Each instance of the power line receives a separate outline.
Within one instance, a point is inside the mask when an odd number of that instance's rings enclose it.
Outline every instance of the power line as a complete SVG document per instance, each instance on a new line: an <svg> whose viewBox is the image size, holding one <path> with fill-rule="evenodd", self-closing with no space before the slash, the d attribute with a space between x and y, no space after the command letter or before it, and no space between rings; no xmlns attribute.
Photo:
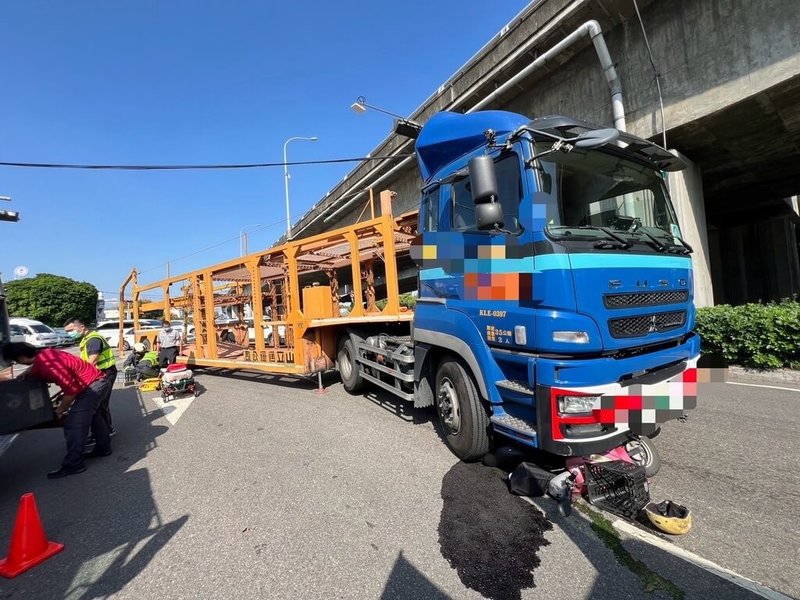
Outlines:
<svg viewBox="0 0 800 600"><path fill-rule="evenodd" d="M236 240L240 240L240 236L236 235L219 242L198 250L186 255L180 256L153 267L143 270L136 271L140 275L158 270L176 262L192 257L207 251L224 245ZM285 218L280 220L253 228L249 233L253 233L265 229L281 224L285 224ZM357 190L342 197L343 198L358 194L366 190ZM298 215L295 215L291 218L296 219Z"/></svg>
<svg viewBox="0 0 800 600"><path fill-rule="evenodd" d="M412 152L407 154L319 160L264 163L175 165L109 165L87 164L43 163L15 162L0 162L0 166L27 168L75 169L94 170L119 170L138 171L179 170L212 170L266 168L275 167L307 165L332 164L350 162L357 162L390 160L412 156Z"/></svg>

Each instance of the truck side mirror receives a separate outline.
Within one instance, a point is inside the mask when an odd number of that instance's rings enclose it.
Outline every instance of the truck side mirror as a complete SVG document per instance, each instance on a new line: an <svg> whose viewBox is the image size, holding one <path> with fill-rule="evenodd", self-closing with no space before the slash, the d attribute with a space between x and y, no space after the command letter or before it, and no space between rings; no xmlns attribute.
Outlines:
<svg viewBox="0 0 800 600"><path fill-rule="evenodd" d="M475 205L475 216L477 228L481 230L490 230L503 227L504 223L502 207L499 202L498 193L498 187L494 163L491 157L483 155L470 159L468 166L472 198Z"/></svg>

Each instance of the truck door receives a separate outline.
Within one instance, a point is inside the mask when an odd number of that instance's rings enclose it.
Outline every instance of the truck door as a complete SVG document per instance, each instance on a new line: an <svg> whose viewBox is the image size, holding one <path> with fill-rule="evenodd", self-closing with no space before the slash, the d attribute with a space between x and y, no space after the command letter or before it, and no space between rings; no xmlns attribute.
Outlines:
<svg viewBox="0 0 800 600"><path fill-rule="evenodd" d="M519 350L534 343L533 320L530 316L533 263L531 230L532 222L530 194L521 175L523 167L522 159L517 152L504 152L495 158L500 201L504 212L504 231L481 231L477 229L468 173L460 170L444 181L437 191L438 207L434 208L432 198L423 198L423 224L426 246L434 241L436 248L435 261L424 260L420 271L421 295L434 295L447 300L447 307L465 314L473 322L487 345ZM438 211L435 233L431 229L435 222L429 217L434 210ZM515 336L516 326L525 326L525 334Z"/></svg>

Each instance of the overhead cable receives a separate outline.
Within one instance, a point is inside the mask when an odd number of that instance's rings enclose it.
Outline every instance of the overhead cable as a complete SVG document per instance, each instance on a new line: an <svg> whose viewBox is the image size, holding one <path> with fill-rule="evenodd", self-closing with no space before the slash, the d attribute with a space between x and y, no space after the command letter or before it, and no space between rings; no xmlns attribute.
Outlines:
<svg viewBox="0 0 800 600"><path fill-rule="evenodd" d="M222 164L170 165L118 165L78 164L18 162L0 161L0 166L10 167L31 168L69 169L102 170L153 171L162 170L214 170L263 168L306 165L333 164L337 163L390 160L412 156L412 153L407 154L319 160L263 163Z"/></svg>

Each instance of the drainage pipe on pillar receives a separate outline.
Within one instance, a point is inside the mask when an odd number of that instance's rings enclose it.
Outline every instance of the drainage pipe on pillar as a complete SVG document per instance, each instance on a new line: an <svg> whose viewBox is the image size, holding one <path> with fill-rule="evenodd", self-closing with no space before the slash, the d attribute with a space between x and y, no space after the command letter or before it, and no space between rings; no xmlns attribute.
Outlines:
<svg viewBox="0 0 800 600"><path fill-rule="evenodd" d="M591 38L611 93L612 112L615 128L621 131L626 131L626 127L621 83L607 47L599 23L595 20L589 20L546 52L538 57L530 64L467 111L469 113L482 109L511 87L551 60L566 49L587 35Z"/></svg>
<svg viewBox="0 0 800 600"><path fill-rule="evenodd" d="M621 83L603 36L601 27L596 20L589 20L550 49L538 57L529 65L465 112L470 113L480 110L493 101L500 95L578 41L588 35L593 43L611 93L611 102L614 127L621 131L626 131L626 126ZM415 157L407 157L371 183L369 187L375 187L409 163ZM324 219L324 223L328 223L357 200L366 190L354 195L350 200ZM448 108L453 109L463 104L467 97L461 96ZM295 235L312 224L326 212L328 207L302 228ZM365 180L365 176L359 183Z"/></svg>

